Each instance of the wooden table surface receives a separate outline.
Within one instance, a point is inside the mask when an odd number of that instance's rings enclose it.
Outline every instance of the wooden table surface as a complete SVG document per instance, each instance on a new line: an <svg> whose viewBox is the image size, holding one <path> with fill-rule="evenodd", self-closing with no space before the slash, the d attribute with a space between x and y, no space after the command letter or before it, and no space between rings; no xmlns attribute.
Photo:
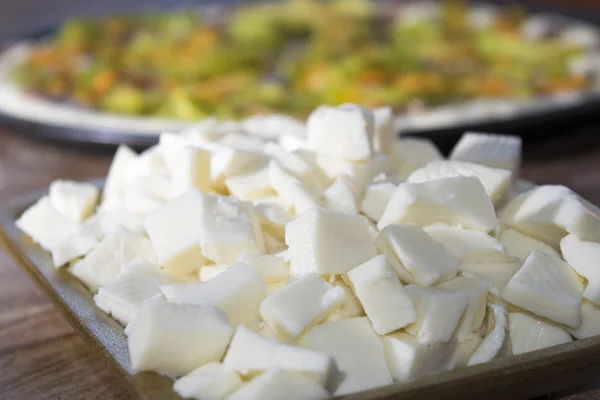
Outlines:
<svg viewBox="0 0 600 400"><path fill-rule="evenodd" d="M63 399L127 399L127 393L99 358L91 352L59 313L8 256L0 250L0 399ZM79 150L33 141L15 134L9 134L0 128L0 202L33 189L43 188L56 178L83 180L105 176L112 154ZM596 134L600 127L591 127L565 136L527 144L522 177L541 183L557 183L567 185L596 204L600 204L600 138ZM541 397L540 399L587 400L600 399L600 377L597 381L559 393Z"/></svg>

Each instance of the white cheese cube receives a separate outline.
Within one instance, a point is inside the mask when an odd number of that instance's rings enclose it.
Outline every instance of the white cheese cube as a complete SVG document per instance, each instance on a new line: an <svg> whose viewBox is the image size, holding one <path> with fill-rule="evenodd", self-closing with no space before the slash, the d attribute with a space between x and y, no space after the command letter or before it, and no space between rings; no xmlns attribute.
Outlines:
<svg viewBox="0 0 600 400"><path fill-rule="evenodd" d="M600 243L581 241L577 236L570 234L563 238L560 243L560 247L565 261L580 275L587 279L587 285L582 296L600 306L600 271L597 266L598 260L600 260Z"/></svg>
<svg viewBox="0 0 600 400"><path fill-rule="evenodd" d="M267 232L263 232L263 234L265 245L265 252L269 255L278 253L287 249L284 239L280 240L281 239L276 238Z"/></svg>
<svg viewBox="0 0 600 400"><path fill-rule="evenodd" d="M508 302L538 315L569 326L575 328L580 325L580 308L583 286L576 273L567 263L560 259L539 251L533 251L527 258L521 268L508 283L502 293L502 298Z"/></svg>
<svg viewBox="0 0 600 400"><path fill-rule="evenodd" d="M335 182L324 191L324 203L325 207L331 210L349 213L358 213L356 187L355 189L348 179L339 178L334 181Z"/></svg>
<svg viewBox="0 0 600 400"><path fill-rule="evenodd" d="M530 253L534 250L542 251L543 252L556 257L560 257L560 254L550 246L543 242L521 233L513 229L509 228L508 229L504 229L500 235L500 241L505 247L507 252L523 260L525 260Z"/></svg>
<svg viewBox="0 0 600 400"><path fill-rule="evenodd" d="M242 121L241 126L244 132L251 136L261 139L276 139L284 135L294 135L297 137L306 137L306 128L304 122L287 115L281 114L273 114L271 115L254 115L246 118Z"/></svg>
<svg viewBox="0 0 600 400"><path fill-rule="evenodd" d="M184 398L190 398L200 400L223 400L240 387L243 383L241 379L236 372L228 368L217 362L211 362L194 370L188 374L176 380L172 389Z"/></svg>
<svg viewBox="0 0 600 400"><path fill-rule="evenodd" d="M570 334L563 328L550 322L540 319L525 313L511 313L509 315L509 329L512 354L516 355L530 352L557 345L567 343L572 341Z"/></svg>
<svg viewBox="0 0 600 400"><path fill-rule="evenodd" d="M173 182L168 176L140 176L126 182L125 196L133 196L139 198L149 198L159 202L164 202L172 198L174 193Z"/></svg>
<svg viewBox="0 0 600 400"><path fill-rule="evenodd" d="M306 157L307 154L300 152L291 152L287 151L280 146L272 142L269 142L265 144L264 152L271 156L273 161L274 161L285 170L288 171L299 179L317 187L323 187L325 178L320 171L312 157Z"/></svg>
<svg viewBox="0 0 600 400"><path fill-rule="evenodd" d="M232 264L241 252L263 253L265 249L260 224L250 205L228 197L199 194L195 189L170 202L146 219L146 229L150 238L155 246L165 268L174 271L193 272L206 263L202 258L205 257L216 263Z"/></svg>
<svg viewBox="0 0 600 400"><path fill-rule="evenodd" d="M333 282L333 286L338 286L343 289L345 294L344 299L340 307L337 311L330 315L327 321L330 322L334 322L343 319L365 316L365 312L362 305L359 300L355 295L351 287L346 284L342 279L338 278Z"/></svg>
<svg viewBox="0 0 600 400"><path fill-rule="evenodd" d="M98 188L91 184L87 183L79 183L71 181L57 180L50 185L49 194L49 200L53 207L61 214L72 221L77 223L82 221L93 214L99 197L99 192Z"/></svg>
<svg viewBox="0 0 600 400"><path fill-rule="evenodd" d="M227 315L230 324L235 327L239 324L249 326L259 320L259 308L265 296L265 286L262 275L252 267L241 264L236 264L217 276L205 282L188 286L180 293L169 301L176 303L205 304L214 306L224 311Z"/></svg>
<svg viewBox="0 0 600 400"><path fill-rule="evenodd" d="M514 136L466 132L454 147L449 158L452 160L465 161L488 166L494 168L502 168L517 173L520 167L522 141L520 137Z"/></svg>
<svg viewBox="0 0 600 400"><path fill-rule="evenodd" d="M377 334L384 335L416 321L416 314L411 300L405 291L393 268L387 261L385 255L380 255L348 271L347 276L351 283L357 296L361 303Z"/></svg>
<svg viewBox="0 0 600 400"><path fill-rule="evenodd" d="M67 239L77 233L77 225L69 219L58 212L52 205L48 197L44 196L22 214L16 222L16 226L30 237L43 248L47 251L52 251Z"/></svg>
<svg viewBox="0 0 600 400"><path fill-rule="evenodd" d="M264 154L260 152L242 151L231 148L223 147L213 153L210 163L210 167L211 179L213 187L218 190L222 190L225 188L224 183L225 179L246 173L251 170L257 169L265 165L268 161L268 157Z"/></svg>
<svg viewBox="0 0 600 400"><path fill-rule="evenodd" d="M229 269L232 266L225 264L212 264L201 267L198 273L198 279L202 282L207 281L219 275Z"/></svg>
<svg viewBox="0 0 600 400"><path fill-rule="evenodd" d="M555 185L546 185L537 187L516 197L507 205L502 218L503 223L525 234L540 240L557 249L561 239L569 233L577 235L582 240L598 242L600 238L600 209L583 199L566 187Z"/></svg>
<svg viewBox="0 0 600 400"><path fill-rule="evenodd" d="M457 274L459 267L459 259L447 251L443 245L437 242L418 226L413 224L398 224L388 226L380 232L376 242L378 249L385 254L402 280L408 283L417 283L423 286L431 286L437 282L450 279Z"/></svg>
<svg viewBox="0 0 600 400"><path fill-rule="evenodd" d="M460 264L460 274L467 278L480 279L486 282L490 285L489 290L494 296L499 296L508 282L522 266L522 262L519 258L493 250L484 250L477 252L471 253L463 257Z"/></svg>
<svg viewBox="0 0 600 400"><path fill-rule="evenodd" d="M453 177L419 183L406 183L400 184L390 200L378 224L380 230L388 225L401 222L412 222L423 226L438 222L446 223L452 225L460 225L464 228L488 232L496 228L498 223L492 203L479 179L472 177Z"/></svg>
<svg viewBox="0 0 600 400"><path fill-rule="evenodd" d="M287 283L285 282L278 282L276 283L266 284L266 295L269 296L277 292L285 287L286 287ZM275 335L273 335L273 338L275 338Z"/></svg>
<svg viewBox="0 0 600 400"><path fill-rule="evenodd" d="M272 400L287 399L291 398L301 400L325 400L330 398L329 394L322 386L310 379L296 373L275 369L270 370L246 383L238 390L231 395L227 400Z"/></svg>
<svg viewBox="0 0 600 400"><path fill-rule="evenodd" d="M440 342L424 344L419 342L412 336L401 332L397 332L383 337L384 346L386 359L392 376L396 382L408 382L421 377L436 374L453 369L452 359L456 346L456 339L454 338L448 342Z"/></svg>
<svg viewBox="0 0 600 400"><path fill-rule="evenodd" d="M573 328L568 328L568 330L572 335L578 339L583 339L594 336L600 335L600 307L592 302L587 300L583 300L581 308L581 323L579 327L575 329Z"/></svg>
<svg viewBox="0 0 600 400"><path fill-rule="evenodd" d="M512 172L510 170L493 168L472 163L457 161L444 161L432 162L421 168L412 172L408 178L408 182L415 183L424 182L444 178L462 176L473 176L479 179L483 185L487 194L491 199L494 205L497 206L507 199L509 190L511 185Z"/></svg>
<svg viewBox="0 0 600 400"><path fill-rule="evenodd" d="M149 216L145 222L145 228L157 254L160 264L165 270L175 273L187 273L195 271L207 263L207 259L202 253L201 245L202 231L202 210L205 206L203 197L198 191L192 190L186 194L170 201Z"/></svg>
<svg viewBox="0 0 600 400"><path fill-rule="evenodd" d="M246 264L253 267L261 273L266 283L275 283L288 280L289 274L289 269L283 259L274 255L259 255L243 252L238 257L236 262Z"/></svg>
<svg viewBox="0 0 600 400"><path fill-rule="evenodd" d="M351 161L359 161L368 159L373 154L372 142L374 134L374 117L371 111L355 105L345 104L338 107L320 106L311 113L307 120L307 131L309 147L320 155L338 158Z"/></svg>
<svg viewBox="0 0 600 400"><path fill-rule="evenodd" d="M113 212L119 208L123 208L130 213L142 216L146 216L154 212L164 204L164 200L158 200L152 197L143 194L139 194L132 192L127 192L122 199L122 203L109 211L109 212Z"/></svg>
<svg viewBox="0 0 600 400"><path fill-rule="evenodd" d="M295 217L278 204L259 204L255 206L256 213L257 213L262 229L276 238L280 240L285 240L285 225Z"/></svg>
<svg viewBox="0 0 600 400"><path fill-rule="evenodd" d="M161 292L159 288L161 285L174 284L182 281L183 279L167 274L157 266L148 262L134 262L127 267L127 269L120 274L114 279L99 289L94 298L97 307L101 309L125 326L131 322L138 311L141 303Z"/></svg>
<svg viewBox="0 0 600 400"><path fill-rule="evenodd" d="M265 299L260 306L260 314L262 318L281 341L290 342L296 339L313 326L327 319L330 314L341 306L344 299L344 292L342 288L329 284L318 275L311 274L291 283Z"/></svg>
<svg viewBox="0 0 600 400"><path fill-rule="evenodd" d="M323 386L327 384L335 369L335 363L331 357L323 353L313 351L299 347L280 343L262 336L250 330L243 326L239 326L233 338L223 361L224 365L233 369L244 376L252 376L269 370L278 369L286 371L299 373L309 377Z"/></svg>
<svg viewBox="0 0 600 400"><path fill-rule="evenodd" d="M278 144L284 149L289 152L293 152L300 149L309 149L307 138L298 136L291 134L285 134L280 136L278 140Z"/></svg>
<svg viewBox="0 0 600 400"><path fill-rule="evenodd" d="M263 151L264 143L263 141L255 137L252 137L241 133L231 132L233 133L228 133L221 138L220 143L237 150L246 151L252 151L259 152Z"/></svg>
<svg viewBox="0 0 600 400"><path fill-rule="evenodd" d="M210 169L211 153L203 149L187 146L180 149L173 154L173 160L168 165L171 176L173 189L172 197L180 196L193 188L197 189L203 193L209 193L211 190L211 174Z"/></svg>
<svg viewBox="0 0 600 400"><path fill-rule="evenodd" d="M124 184L126 185L125 190L127 190L130 182L143 177L169 177L169 171L163 155L159 146L153 146L144 151L127 165L124 171Z"/></svg>
<svg viewBox="0 0 600 400"><path fill-rule="evenodd" d="M392 161L388 155L376 153L370 158L361 162L353 162L331 157L320 156L316 158L316 163L324 175L331 181L341 177L349 177L352 181L355 187L360 191L364 190L378 175L392 173L393 169Z"/></svg>
<svg viewBox="0 0 600 400"><path fill-rule="evenodd" d="M79 232L71 236L70 236L52 250L52 255L53 263L56 268L60 267L67 263L80 257L82 257L89 253L99 242L96 236L89 232Z"/></svg>
<svg viewBox="0 0 600 400"><path fill-rule="evenodd" d="M232 177L225 179L224 183L231 195L239 198L243 200L251 200L260 197L267 197L276 194L269 184L269 171L267 166L254 171Z"/></svg>
<svg viewBox="0 0 600 400"><path fill-rule="evenodd" d="M414 171L434 161L442 160L443 156L437 147L430 140L422 138L407 138L401 137L395 141L393 148L393 167L395 171L400 177L405 179Z"/></svg>
<svg viewBox="0 0 600 400"><path fill-rule="evenodd" d="M106 284L115 278L131 264L138 261L147 261L156 264L157 258L151 243L145 236L136 233L125 231L120 231L108 235L89 253L81 260L75 264L70 272L86 285L92 292L96 292L100 287Z"/></svg>
<svg viewBox="0 0 600 400"><path fill-rule="evenodd" d="M508 322L506 309L502 305L489 304L490 313L487 324L487 334L483 341L468 361L467 366L488 362L496 358L504 356L509 350Z"/></svg>
<svg viewBox="0 0 600 400"><path fill-rule="evenodd" d="M159 286L159 290L160 290L163 296L167 301L171 301L172 299L188 290L195 287L200 282L186 282L184 283L177 283L163 284Z"/></svg>
<svg viewBox="0 0 600 400"><path fill-rule="evenodd" d="M312 208L319 207L322 203L320 198L320 194L317 188L307 183L302 181L286 171L282 168L273 160L269 165L269 183L281 198L288 210L293 210L296 214L300 214Z"/></svg>
<svg viewBox="0 0 600 400"><path fill-rule="evenodd" d="M395 127L395 118L391 107L381 107L373 110L374 122L374 128L373 147L374 151L387 154L391 156L394 152L394 143L395 145L397 135Z"/></svg>
<svg viewBox="0 0 600 400"><path fill-rule="evenodd" d="M141 214L132 211L122 206L116 206L107 210L103 210L96 214L101 230L106 234L113 233L125 229L142 234L145 232L144 223L145 217Z"/></svg>
<svg viewBox="0 0 600 400"><path fill-rule="evenodd" d="M452 226L445 224L432 224L423 228L434 240L444 245L447 250L455 256L462 259L465 256L471 253L489 250L504 253L504 248L499 241L483 232L465 229L458 226Z"/></svg>
<svg viewBox="0 0 600 400"><path fill-rule="evenodd" d="M361 212L372 220L378 222L383 214L389 202L397 187L394 183L389 182L373 183L366 188L360 208Z"/></svg>
<svg viewBox="0 0 600 400"><path fill-rule="evenodd" d="M343 395L392 384L392 378L386 362L382 340L372 329L368 319L364 317L360 317L328 323L315 327L303 336L300 342L301 346L307 348L327 354L333 358L337 367L338 373L336 381L332 382L330 386L335 387L334 395Z"/></svg>
<svg viewBox="0 0 600 400"><path fill-rule="evenodd" d="M450 341L459 324L468 304L469 297L462 292L435 288L425 288L415 285L409 285L405 287L406 293L410 296L416 312L416 322L406 327L406 331L417 338L420 343L433 343L442 342L446 343Z"/></svg>
<svg viewBox="0 0 600 400"><path fill-rule="evenodd" d="M106 201L110 201L112 196L112 198L119 197L122 193L125 187L124 183L125 179L125 172L129 167L138 157L136 153L128 147L122 144L117 150L114 156L105 181L103 192L103 206Z"/></svg>
<svg viewBox="0 0 600 400"><path fill-rule="evenodd" d="M471 338L481 327L485 318L488 292L489 286L485 281L470 279L458 277L450 281L442 283L438 287L442 289L450 290L468 296L468 301L467 305L455 334L459 342L464 342Z"/></svg>
<svg viewBox="0 0 600 400"><path fill-rule="evenodd" d="M314 207L286 225L285 242L289 246L288 253L291 263L290 275L294 277L301 277L313 273L337 275L345 273L356 266L374 257L377 253L369 228L368 220L363 216L342 213Z"/></svg>
<svg viewBox="0 0 600 400"><path fill-rule="evenodd" d="M145 301L141 304L138 313L128 328L128 345L132 368L135 372L148 371L154 371L172 377L185 375L204 364L213 361L219 361L224 354L233 332L225 314L216 308L208 305L177 304L167 303L163 300L154 298Z"/></svg>

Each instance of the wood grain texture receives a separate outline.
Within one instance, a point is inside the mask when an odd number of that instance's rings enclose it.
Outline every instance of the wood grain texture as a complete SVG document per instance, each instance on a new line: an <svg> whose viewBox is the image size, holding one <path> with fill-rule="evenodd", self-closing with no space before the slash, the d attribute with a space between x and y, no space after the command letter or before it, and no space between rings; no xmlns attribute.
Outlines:
<svg viewBox="0 0 600 400"><path fill-rule="evenodd" d="M67 323L7 255L0 252L0 399L64 399L128 399L129 395L97 356L91 352ZM9 135L0 131L0 202L14 196L46 186L56 178L84 180L105 176L112 154L77 150L28 140L21 135ZM521 177L541 183L557 183L569 186L596 204L600 204L600 138L595 134L600 127L591 127L568 135L527 144L525 148L525 159ZM600 400L600 380L591 383L538 398L552 400Z"/></svg>

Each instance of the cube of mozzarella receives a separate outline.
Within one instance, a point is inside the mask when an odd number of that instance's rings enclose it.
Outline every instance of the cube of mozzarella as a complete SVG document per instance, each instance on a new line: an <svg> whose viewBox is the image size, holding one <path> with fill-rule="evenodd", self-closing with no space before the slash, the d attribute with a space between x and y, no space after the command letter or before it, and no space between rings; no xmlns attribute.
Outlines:
<svg viewBox="0 0 600 400"><path fill-rule="evenodd" d="M495 229L498 223L492 203L479 179L473 176L467 177L461 176L418 183L404 183L399 185L389 202L378 224L380 230L391 224L403 222L412 222L422 226L428 225L438 222L461 226L465 228L487 232Z"/></svg>
<svg viewBox="0 0 600 400"><path fill-rule="evenodd" d="M380 183L374 183L367 187L364 194L360 208L361 212L372 220L378 222L383 214L390 200L397 188L396 184L389 182L382 182Z"/></svg>
<svg viewBox="0 0 600 400"><path fill-rule="evenodd" d="M314 207L286 225L286 235L285 239L288 246L288 255L290 259L290 275L294 277L301 277L312 273L338 275L346 273L354 267L374 257L377 253L375 246L372 241L368 220L363 216L342 213Z"/></svg>
<svg viewBox="0 0 600 400"><path fill-rule="evenodd" d="M170 201L149 216L145 221L145 228L157 254L160 264L165 270L175 273L188 273L196 271L206 264L207 260L202 252L201 246L203 214L202 210L205 206L205 199L197 190L193 190Z"/></svg>
<svg viewBox="0 0 600 400"><path fill-rule="evenodd" d="M320 106L309 115L307 122L307 130L309 147L320 155L352 161L360 161L368 159L373 153L372 141L374 134L374 119L372 111L353 105L346 104L338 107Z"/></svg>
<svg viewBox="0 0 600 400"><path fill-rule="evenodd" d="M520 137L514 136L466 132L454 147L449 157L451 160L464 161L488 166L494 168L502 168L517 173L520 167L522 141Z"/></svg>
<svg viewBox="0 0 600 400"><path fill-rule="evenodd" d="M447 371L453 368L452 358L456 347L456 339L452 338L449 342L421 343L412 336L402 332L398 332L384 336L383 339L385 354L390 370L392 377L399 382L408 382L421 377Z"/></svg>
<svg viewBox="0 0 600 400"><path fill-rule="evenodd" d="M173 153L173 158L168 165L172 181L173 189L172 197L179 196L194 188L203 193L209 193L211 190L211 174L210 169L211 153L206 150L189 146L185 146Z"/></svg>
<svg viewBox="0 0 600 400"><path fill-rule="evenodd" d="M262 274L266 284L282 282L287 280L289 276L289 269L283 258L273 255L257 255L245 252L241 253L236 262L252 266Z"/></svg>
<svg viewBox="0 0 600 400"><path fill-rule="evenodd" d="M330 386L336 387L334 395L343 395L392 384L392 378L386 362L382 340L373 330L368 319L364 317L360 317L331 322L317 326L304 335L300 341L300 346L327 354L333 358L338 370L337 381L331 382Z"/></svg>
<svg viewBox="0 0 600 400"><path fill-rule="evenodd" d="M460 268L460 274L467 278L483 280L489 284L489 290L492 295L499 296L506 285L521 267L523 262L520 259L509 254L499 252L495 250L485 250L477 252L471 253L461 259Z"/></svg>
<svg viewBox="0 0 600 400"><path fill-rule="evenodd" d="M175 303L204 304L211 305L223 310L227 314L230 324L235 327L239 324L250 326L259 320L259 308L265 296L265 285L262 275L256 270L248 265L237 264L204 283L198 283L187 286L182 292L173 297L170 301Z"/></svg>
<svg viewBox="0 0 600 400"><path fill-rule="evenodd" d="M210 163L210 167L212 186L217 190L221 191L225 189L225 179L246 173L249 170L257 169L268 163L268 158L263 152L243 151L223 146L219 149L214 149Z"/></svg>
<svg viewBox="0 0 600 400"><path fill-rule="evenodd" d="M245 377L271 370L277 369L301 374L310 378L325 387L335 370L335 364L332 358L326 354L290 345L280 343L262 336L250 330L243 326L239 326L236 331L223 361L224 366L232 368Z"/></svg>
<svg viewBox="0 0 600 400"><path fill-rule="evenodd" d="M468 304L469 299L467 295L458 291L435 288L426 288L415 285L409 285L404 288L413 303L416 314L416 322L406 327L406 331L417 338L420 343L433 343L442 342L446 343L450 341L459 324Z"/></svg>
<svg viewBox="0 0 600 400"><path fill-rule="evenodd" d="M434 161L442 160L443 156L437 147L430 140L422 138L407 138L401 137L394 142L393 149L393 153L392 158L394 171L402 178L406 179L414 171Z"/></svg>
<svg viewBox="0 0 600 400"><path fill-rule="evenodd" d="M459 161L444 161L432 162L421 168L412 172L407 180L412 183L416 183L450 177L465 176L473 176L479 179L483 185L488 195L495 206L499 206L507 199L511 185L512 171L504 169L493 168L477 164Z"/></svg>
<svg viewBox="0 0 600 400"><path fill-rule="evenodd" d="M591 242L580 240L577 236L570 234L563 238L560 243L560 247L565 261L580 275L586 278L588 282L586 287L583 293L583 297L600 306L600 272L597 267L597 263L600 258L600 243Z"/></svg>
<svg viewBox="0 0 600 400"><path fill-rule="evenodd" d="M324 175L331 181L341 177L346 177L351 179L358 191L363 191L372 182L374 178L382 174L388 174L393 172L393 166L390 157L384 154L375 153L372 157L362 162L353 162L337 158L322 156L317 157L315 161Z"/></svg>
<svg viewBox="0 0 600 400"><path fill-rule="evenodd" d="M48 197L44 196L22 214L16 221L16 226L29 236L44 249L51 252L68 238L77 233L77 225L69 219L58 212L52 205Z"/></svg>
<svg viewBox="0 0 600 400"><path fill-rule="evenodd" d="M269 171L267 166L250 172L225 179L224 183L231 195L237 197L242 200L252 200L261 197L266 197L274 195L275 193L269 182Z"/></svg>
<svg viewBox="0 0 600 400"><path fill-rule="evenodd" d="M237 373L231 369L224 366L220 363L216 362L210 362L194 370L188 374L176 380L172 388L183 398L189 398L205 400L223 400L242 386L243 382Z"/></svg>
<svg viewBox="0 0 600 400"><path fill-rule="evenodd" d="M205 282L219 275L229 269L232 266L225 264L211 264L202 267L198 273L198 278L201 282Z"/></svg>
<svg viewBox="0 0 600 400"><path fill-rule="evenodd" d="M225 352L233 332L224 312L212 306L206 305L180 304L168 303L163 300L154 298L145 301L141 304L138 313L128 328L128 345L132 368L135 372L148 371L154 371L172 377L184 376L206 363L213 361L219 361Z"/></svg>
<svg viewBox="0 0 600 400"><path fill-rule="evenodd" d="M380 255L348 271L347 276L351 283L357 296L361 303L377 334L383 335L404 327L409 324L415 322L416 316L412 301L405 291L393 268L387 261L385 255Z"/></svg>
<svg viewBox="0 0 600 400"><path fill-rule="evenodd" d="M319 207L322 203L318 189L314 186L297 178L279 166L277 162L272 161L269 165L269 183L281 198L288 210L293 210L296 214L300 214L312 208Z"/></svg>
<svg viewBox="0 0 600 400"><path fill-rule="evenodd" d="M299 374L292 372L274 369L268 371L246 383L229 397L228 400L255 400L280 399L292 397L298 399L325 400L330 398L329 393L320 385L314 381Z"/></svg>
<svg viewBox="0 0 600 400"><path fill-rule="evenodd" d="M311 274L289 284L266 298L260 306L260 314L262 318L281 341L288 342L293 341L313 326L327 319L330 314L341 306L344 299L345 294L342 288L334 286L322 279L319 275Z"/></svg>
<svg viewBox="0 0 600 400"><path fill-rule="evenodd" d="M166 273L157 266L148 262L134 262L128 266L126 270L98 290L98 293L94 296L94 300L97 306L108 314L112 315L115 319L125 326L131 322L137 313L142 302L153 297L161 292L159 287L163 285L180 283L182 279Z"/></svg>
<svg viewBox="0 0 600 400"><path fill-rule="evenodd" d="M462 260L462 258L472 253L489 250L497 252L504 253L504 246L494 238L482 232L478 231L470 230L455 226L451 226L446 224L432 224L423 228L434 240L442 244L451 253Z"/></svg>
<svg viewBox="0 0 600 400"><path fill-rule="evenodd" d="M508 283L502 293L502 298L508 302L538 315L569 326L576 329L580 323L580 308L583 286L576 272L564 261L560 259L539 251L533 251L527 258L521 268Z"/></svg>
<svg viewBox="0 0 600 400"><path fill-rule="evenodd" d="M509 323L509 330L512 354L516 355L534 351L553 346L570 342L572 341L570 334L563 328L548 321L540 319L526 313L509 313L508 319Z"/></svg>
<svg viewBox="0 0 600 400"><path fill-rule="evenodd" d="M284 169L302 181L306 182L311 185L321 188L325 182L324 177L314 161L312 155L308 158L306 153L297 151L287 151L280 146L272 142L267 142L265 145L264 150L272 159L274 161Z"/></svg>
<svg viewBox="0 0 600 400"><path fill-rule="evenodd" d="M100 287L106 284L115 278L130 265L137 261L146 261L157 264L157 258L151 242L144 236L140 234L122 230L108 235L89 253L81 260L74 265L70 272L87 286L92 292L96 292Z"/></svg>
<svg viewBox="0 0 600 400"><path fill-rule="evenodd" d="M138 157L136 153L128 147L122 144L117 150L114 156L105 181L103 192L103 198L102 202L104 206L107 201L117 198L122 195L125 188L125 172L129 167Z"/></svg>
<svg viewBox="0 0 600 400"><path fill-rule="evenodd" d="M381 107L373 110L374 122L374 128L373 147L374 151L387 154L392 156L394 151L394 144L396 140L397 133L396 133L394 116L391 107Z"/></svg>
<svg viewBox="0 0 600 400"><path fill-rule="evenodd" d="M281 206L276 204L263 203L255 205L255 209L259 219L261 226L265 232L271 234L275 239L284 240L285 236L285 225L295 217Z"/></svg>
<svg viewBox="0 0 600 400"><path fill-rule="evenodd" d="M78 223L82 221L93 214L99 197L99 192L98 188L91 184L87 183L79 183L71 181L57 180L50 185L49 194L50 202L55 209L64 216L74 222Z"/></svg>
<svg viewBox="0 0 600 400"><path fill-rule="evenodd" d="M534 238L521 233L513 229L509 228L508 229L504 229L500 235L500 241L505 247L507 252L523 260L525 260L530 253L534 250L541 251L556 257L560 257L560 254L553 248L547 244Z"/></svg>
<svg viewBox="0 0 600 400"><path fill-rule="evenodd" d="M388 226L380 232L376 242L378 249L385 254L402 280L408 283L417 283L423 286L431 286L437 282L450 279L457 274L459 267L459 259L446 250L444 246L433 239L422 229L414 224L397 224Z"/></svg>
<svg viewBox="0 0 600 400"><path fill-rule="evenodd" d="M99 242L96 236L89 232L81 231L67 238L52 250L52 257L54 266L58 268L73 260L84 256L90 252Z"/></svg>
<svg viewBox="0 0 600 400"><path fill-rule="evenodd" d="M468 299L468 303L455 333L459 342L462 343L473 337L481 328L486 314L486 310L489 287L487 282L480 280L458 277L450 281L444 282L437 288L449 290L465 295Z"/></svg>
<svg viewBox="0 0 600 400"><path fill-rule="evenodd" d="M333 282L333 286L337 286L343 289L345 294L344 299L338 310L329 316L327 320L329 322L334 322L343 319L365 316L365 312L362 305L359 300L355 295L351 287L346 284L342 279L338 278Z"/></svg>
<svg viewBox="0 0 600 400"><path fill-rule="evenodd" d="M325 190L324 195L324 203L326 207L331 210L349 213L358 213L357 196L356 189L350 181L342 178L337 178L334 183Z"/></svg>
<svg viewBox="0 0 600 400"><path fill-rule="evenodd" d="M272 115L256 115L245 118L241 124L242 128L248 135L262 139L277 139L284 135L293 135L300 138L306 136L306 128L304 122L284 114L274 114Z"/></svg>
<svg viewBox="0 0 600 400"><path fill-rule="evenodd" d="M502 222L512 228L546 243L557 250L560 240L569 233L576 235L582 240L596 242L600 241L600 209L582 198L566 187L555 185L544 185L535 188L518 196L507 205L502 217Z"/></svg>

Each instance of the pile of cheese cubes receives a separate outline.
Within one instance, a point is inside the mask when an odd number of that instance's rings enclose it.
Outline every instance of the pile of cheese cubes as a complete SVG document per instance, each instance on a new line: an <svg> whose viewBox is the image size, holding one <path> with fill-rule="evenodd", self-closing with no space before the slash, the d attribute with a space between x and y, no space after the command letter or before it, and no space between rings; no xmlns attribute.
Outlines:
<svg viewBox="0 0 600 400"><path fill-rule="evenodd" d="M322 399L392 384L600 334L600 269L593 265L600 257L600 210L563 186L540 186L519 194L517 178L522 143L516 137L466 133L447 160L425 139L396 138L391 109L368 110L352 104L336 107L322 106L312 113L306 123L284 116L258 116L239 122L221 122L209 119L179 133L162 133L159 144L138 155L124 146L116 152L102 195L90 184L61 181L53 182L48 195L29 208L18 221L18 226L51 254L55 265L66 269L93 292L96 305L126 326L132 371L154 371L176 379L174 388L182 397L201 399Z"/></svg>

